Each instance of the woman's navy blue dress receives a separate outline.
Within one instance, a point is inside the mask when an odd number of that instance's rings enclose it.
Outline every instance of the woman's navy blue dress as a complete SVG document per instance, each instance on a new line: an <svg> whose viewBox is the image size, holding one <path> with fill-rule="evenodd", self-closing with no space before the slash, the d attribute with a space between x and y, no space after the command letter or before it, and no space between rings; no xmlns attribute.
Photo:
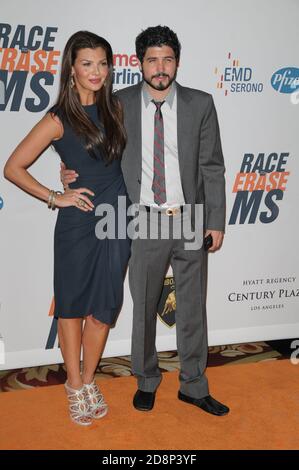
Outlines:
<svg viewBox="0 0 299 470"><path fill-rule="evenodd" d="M129 202L119 160L107 165L101 154L97 151L97 158L92 158L85 148L82 141L60 115L59 111L52 107L51 111L58 115L63 122L64 134L62 138L51 142L68 169L76 170L79 175L76 182L69 185L71 189L86 187L95 193L94 197L85 194L93 203L95 207L94 211L85 212L73 206L59 209L54 236L54 285L55 307L54 316L64 318L77 318L91 315L102 322L108 324L114 324L122 304L123 296L123 284L128 261L130 254L130 241L127 236L122 239L118 239L116 218L116 238L99 239L96 235L96 224L103 218L95 215L95 209L100 204L109 204L113 206L117 217L118 197L122 195L127 206ZM99 127L99 121L96 104L82 107L93 122ZM129 221L125 216L125 225Z"/></svg>

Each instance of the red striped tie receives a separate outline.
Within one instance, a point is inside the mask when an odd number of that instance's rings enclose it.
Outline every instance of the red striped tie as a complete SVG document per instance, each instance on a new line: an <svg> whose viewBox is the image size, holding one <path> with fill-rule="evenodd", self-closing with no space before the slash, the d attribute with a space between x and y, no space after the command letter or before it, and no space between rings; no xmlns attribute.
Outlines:
<svg viewBox="0 0 299 470"><path fill-rule="evenodd" d="M152 100L156 107L154 119L154 146L153 173L153 177L152 190L154 194L154 202L159 205L160 205L166 202L166 193L165 174L164 151L164 131L163 116L161 112L161 107L165 101L159 102Z"/></svg>

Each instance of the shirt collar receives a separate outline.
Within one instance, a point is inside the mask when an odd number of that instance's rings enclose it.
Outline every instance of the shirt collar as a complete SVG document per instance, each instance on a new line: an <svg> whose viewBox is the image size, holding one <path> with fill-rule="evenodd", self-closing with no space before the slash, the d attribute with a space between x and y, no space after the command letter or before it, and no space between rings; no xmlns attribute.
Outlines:
<svg viewBox="0 0 299 470"><path fill-rule="evenodd" d="M172 108L174 100L176 93L176 84L174 81L171 85L170 89L164 101L168 104L170 108ZM151 95L148 90L148 86L147 86L146 82L143 82L142 89L142 93L145 106L148 107L150 103L153 99Z"/></svg>

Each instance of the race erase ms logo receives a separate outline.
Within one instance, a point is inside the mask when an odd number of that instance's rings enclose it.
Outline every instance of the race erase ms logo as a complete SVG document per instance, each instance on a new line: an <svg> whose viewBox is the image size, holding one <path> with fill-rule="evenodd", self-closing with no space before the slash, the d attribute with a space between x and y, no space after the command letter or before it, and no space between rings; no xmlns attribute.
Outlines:
<svg viewBox="0 0 299 470"><path fill-rule="evenodd" d="M50 94L56 78L58 69L61 51L56 49L55 45L58 28L54 26L45 26L35 25L30 27L20 24L14 24L0 23L0 111L18 111L23 108L30 112L40 112L44 110L48 107L50 99Z"/></svg>
<svg viewBox="0 0 299 470"><path fill-rule="evenodd" d="M254 224L258 221L265 224L271 223L275 221L279 214L279 205L282 200L287 189L288 179L291 173L287 169L290 152L270 152L268 155L264 153L252 154L254 153L245 153L242 160L239 172L237 172L231 193L235 194L235 199L229 221L229 225L241 224Z"/></svg>

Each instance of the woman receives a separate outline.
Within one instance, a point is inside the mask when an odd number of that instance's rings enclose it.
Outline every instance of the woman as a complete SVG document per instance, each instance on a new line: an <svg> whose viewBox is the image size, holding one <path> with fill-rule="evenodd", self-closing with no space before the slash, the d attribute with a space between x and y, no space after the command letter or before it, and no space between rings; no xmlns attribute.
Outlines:
<svg viewBox="0 0 299 470"><path fill-rule="evenodd" d="M113 54L110 44L104 39L90 32L80 31L70 37L66 45L63 56L60 89L57 102L17 147L7 162L4 171L4 176L30 194L46 202L49 208L59 208L54 237L54 277L55 315L58 319L58 329L59 341L67 372L65 387L69 402L70 417L79 425L90 425L93 418L101 418L107 413L108 407L94 379L94 373L105 346L110 327L115 322L122 302L124 277L130 252L130 243L128 239L97 239L95 232L95 227L100 218L95 216L95 207L103 203L112 205L117 211L119 195L127 199L126 190L119 162L126 142L121 107L117 99L112 93ZM79 177L64 194L48 189L33 178L27 169L51 143L65 165L76 170ZM80 374L80 359L81 345L83 349L83 370Z"/></svg>

